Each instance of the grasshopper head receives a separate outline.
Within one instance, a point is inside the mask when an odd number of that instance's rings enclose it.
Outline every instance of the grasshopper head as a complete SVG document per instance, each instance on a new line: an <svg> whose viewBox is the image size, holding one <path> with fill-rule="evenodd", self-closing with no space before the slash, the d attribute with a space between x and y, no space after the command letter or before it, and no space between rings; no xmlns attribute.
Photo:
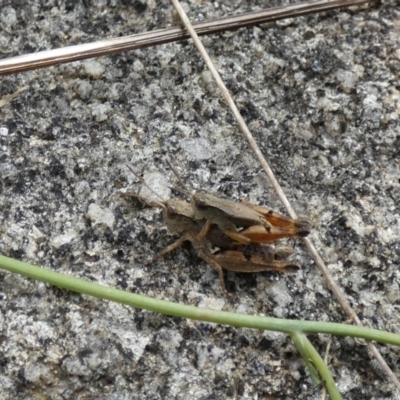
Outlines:
<svg viewBox="0 0 400 400"><path fill-rule="evenodd" d="M166 219L170 220L174 220L179 217L179 213L175 206L170 204L166 204L165 209L165 215Z"/></svg>
<svg viewBox="0 0 400 400"><path fill-rule="evenodd" d="M210 203L207 198L207 194L197 192L191 196L191 203L194 208L199 210L201 211L206 209L209 207Z"/></svg>
<svg viewBox="0 0 400 400"><path fill-rule="evenodd" d="M194 219L192 209L189 203L181 200L176 199L172 199L166 202L164 207L163 212L164 221L168 228L171 233L179 233L181 234L189 230L193 230L198 224Z"/></svg>
<svg viewBox="0 0 400 400"><path fill-rule="evenodd" d="M180 233L184 231L184 227L181 222L181 218L179 213L177 209L174 205L166 203L164 208L163 209L163 215L164 221L170 232L171 233Z"/></svg>

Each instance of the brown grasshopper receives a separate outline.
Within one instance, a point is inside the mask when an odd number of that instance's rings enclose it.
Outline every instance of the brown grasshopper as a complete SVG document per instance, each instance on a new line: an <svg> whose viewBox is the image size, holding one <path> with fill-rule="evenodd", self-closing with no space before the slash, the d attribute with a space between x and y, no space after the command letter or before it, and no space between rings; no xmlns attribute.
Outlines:
<svg viewBox="0 0 400 400"><path fill-rule="evenodd" d="M264 207L247 203L240 203L205 193L197 192L191 196L191 203L193 210L194 218L201 220L208 220L208 229L213 224L217 225L224 233L232 239L242 244L273 242L283 238L299 238L306 237L310 232L310 225L308 221L302 220L294 220Z"/></svg>
<svg viewBox="0 0 400 400"><path fill-rule="evenodd" d="M194 218L207 221L207 225L204 229L206 237L207 229L210 229L212 225L216 225L229 237L239 243L247 245L251 243L264 243L273 242L285 238L301 238L305 237L310 233L311 227L308 221L299 219L295 220L264 207L243 202L239 203L228 199L224 199L204 192L194 192L190 197ZM165 160L182 185L183 183L169 160Z"/></svg>
<svg viewBox="0 0 400 400"><path fill-rule="evenodd" d="M275 251L272 247L261 244L256 244L249 246L241 246L234 240L223 232L217 225L209 226L206 220L199 220L194 217L193 209L189 203L185 201L177 199L171 199L165 202L146 203L151 206L161 207L163 211L163 219L170 233L182 235L179 239L170 245L152 259L146 265L153 263L154 261L181 246L184 241L189 240L197 251L198 255L218 272L220 283L224 293L229 299L231 296L226 289L224 281L223 269L230 270L236 272L260 272L264 271L295 272L300 268L298 264L290 261L283 261L277 258L285 258L288 254L283 255ZM139 196L125 193L124 196L132 196L140 199Z"/></svg>

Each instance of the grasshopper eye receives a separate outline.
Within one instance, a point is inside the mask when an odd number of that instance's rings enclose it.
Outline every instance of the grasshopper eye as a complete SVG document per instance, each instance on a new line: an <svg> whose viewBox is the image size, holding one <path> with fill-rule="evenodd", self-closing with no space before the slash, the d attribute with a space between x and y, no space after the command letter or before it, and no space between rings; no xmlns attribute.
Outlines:
<svg viewBox="0 0 400 400"><path fill-rule="evenodd" d="M175 207L171 206L168 206L167 209L167 216L168 218L173 220L174 219L178 216L178 213Z"/></svg>
<svg viewBox="0 0 400 400"><path fill-rule="evenodd" d="M197 208L201 210L202 209L206 209L207 207L207 202L205 200L201 199L196 199L195 202L196 209Z"/></svg>

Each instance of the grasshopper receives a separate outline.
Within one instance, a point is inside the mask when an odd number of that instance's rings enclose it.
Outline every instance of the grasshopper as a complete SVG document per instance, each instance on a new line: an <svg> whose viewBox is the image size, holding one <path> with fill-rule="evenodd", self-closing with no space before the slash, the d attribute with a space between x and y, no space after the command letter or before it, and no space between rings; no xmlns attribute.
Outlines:
<svg viewBox="0 0 400 400"><path fill-rule="evenodd" d="M189 240L192 244L200 257L217 271L223 292L228 298L232 297L226 289L223 274L223 269L239 272L260 272L265 271L294 272L300 268L298 264L290 261L283 261L277 258L285 258L287 254L282 255L275 251L272 247L261 244L256 244L249 246L240 246L237 241L228 236L216 225L210 226L206 220L195 219L192 205L185 201L177 199L171 199L165 202L158 202L148 203L136 195L122 192L123 196L135 197L151 206L162 207L164 221L170 233L182 235L177 241L168 246L145 265L151 264L151 263L181 246L184 241Z"/></svg>
<svg viewBox="0 0 400 400"><path fill-rule="evenodd" d="M284 238L299 238L306 237L310 232L310 225L308 221L304 220L294 220L267 208L249 203L240 203L225 199L209 194L201 192L196 192L191 197L191 203L193 210L194 217L199 220L207 220L209 229L213 223L218 226L227 236L241 244L260 243L272 242Z"/></svg>
<svg viewBox="0 0 400 400"><path fill-rule="evenodd" d="M273 242L285 238L301 238L305 237L310 233L311 227L308 221L299 219L295 220L264 207L243 202L239 203L228 199L224 199L204 192L194 192L190 197L194 218L207 221L207 227L204 228L203 237L207 235L207 229L210 229L212 225L216 225L229 237L239 243L246 245L253 243L264 243ZM170 162L166 160L169 166L183 186L183 183L179 176Z"/></svg>

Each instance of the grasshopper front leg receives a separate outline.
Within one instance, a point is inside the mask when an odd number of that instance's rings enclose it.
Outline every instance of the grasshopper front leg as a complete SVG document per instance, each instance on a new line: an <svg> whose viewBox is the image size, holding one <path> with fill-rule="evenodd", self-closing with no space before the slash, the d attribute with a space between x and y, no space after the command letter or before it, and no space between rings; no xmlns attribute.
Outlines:
<svg viewBox="0 0 400 400"><path fill-rule="evenodd" d="M224 279L223 270L221 266L213 255L209 254L202 248L196 248L197 251L199 256L207 263L213 268L217 271L218 274L221 287L224 294L229 300L233 300L233 296L228 292L226 288Z"/></svg>
<svg viewBox="0 0 400 400"><path fill-rule="evenodd" d="M182 236L175 242L168 246L154 257L154 258L149 261L145 263L145 266L149 266L150 265L160 258L171 252L176 249L182 245L184 241L188 240L186 237Z"/></svg>
<svg viewBox="0 0 400 400"><path fill-rule="evenodd" d="M228 292L226 288L223 274L223 270L215 258L211 253L209 249L209 243L205 242L205 238L210 231L211 225L210 221L206 221L201 231L197 234L192 231L188 231L185 236L191 241L199 256L201 258L213 268L217 271L222 290L224 294L229 300L233 300L233 296Z"/></svg>

